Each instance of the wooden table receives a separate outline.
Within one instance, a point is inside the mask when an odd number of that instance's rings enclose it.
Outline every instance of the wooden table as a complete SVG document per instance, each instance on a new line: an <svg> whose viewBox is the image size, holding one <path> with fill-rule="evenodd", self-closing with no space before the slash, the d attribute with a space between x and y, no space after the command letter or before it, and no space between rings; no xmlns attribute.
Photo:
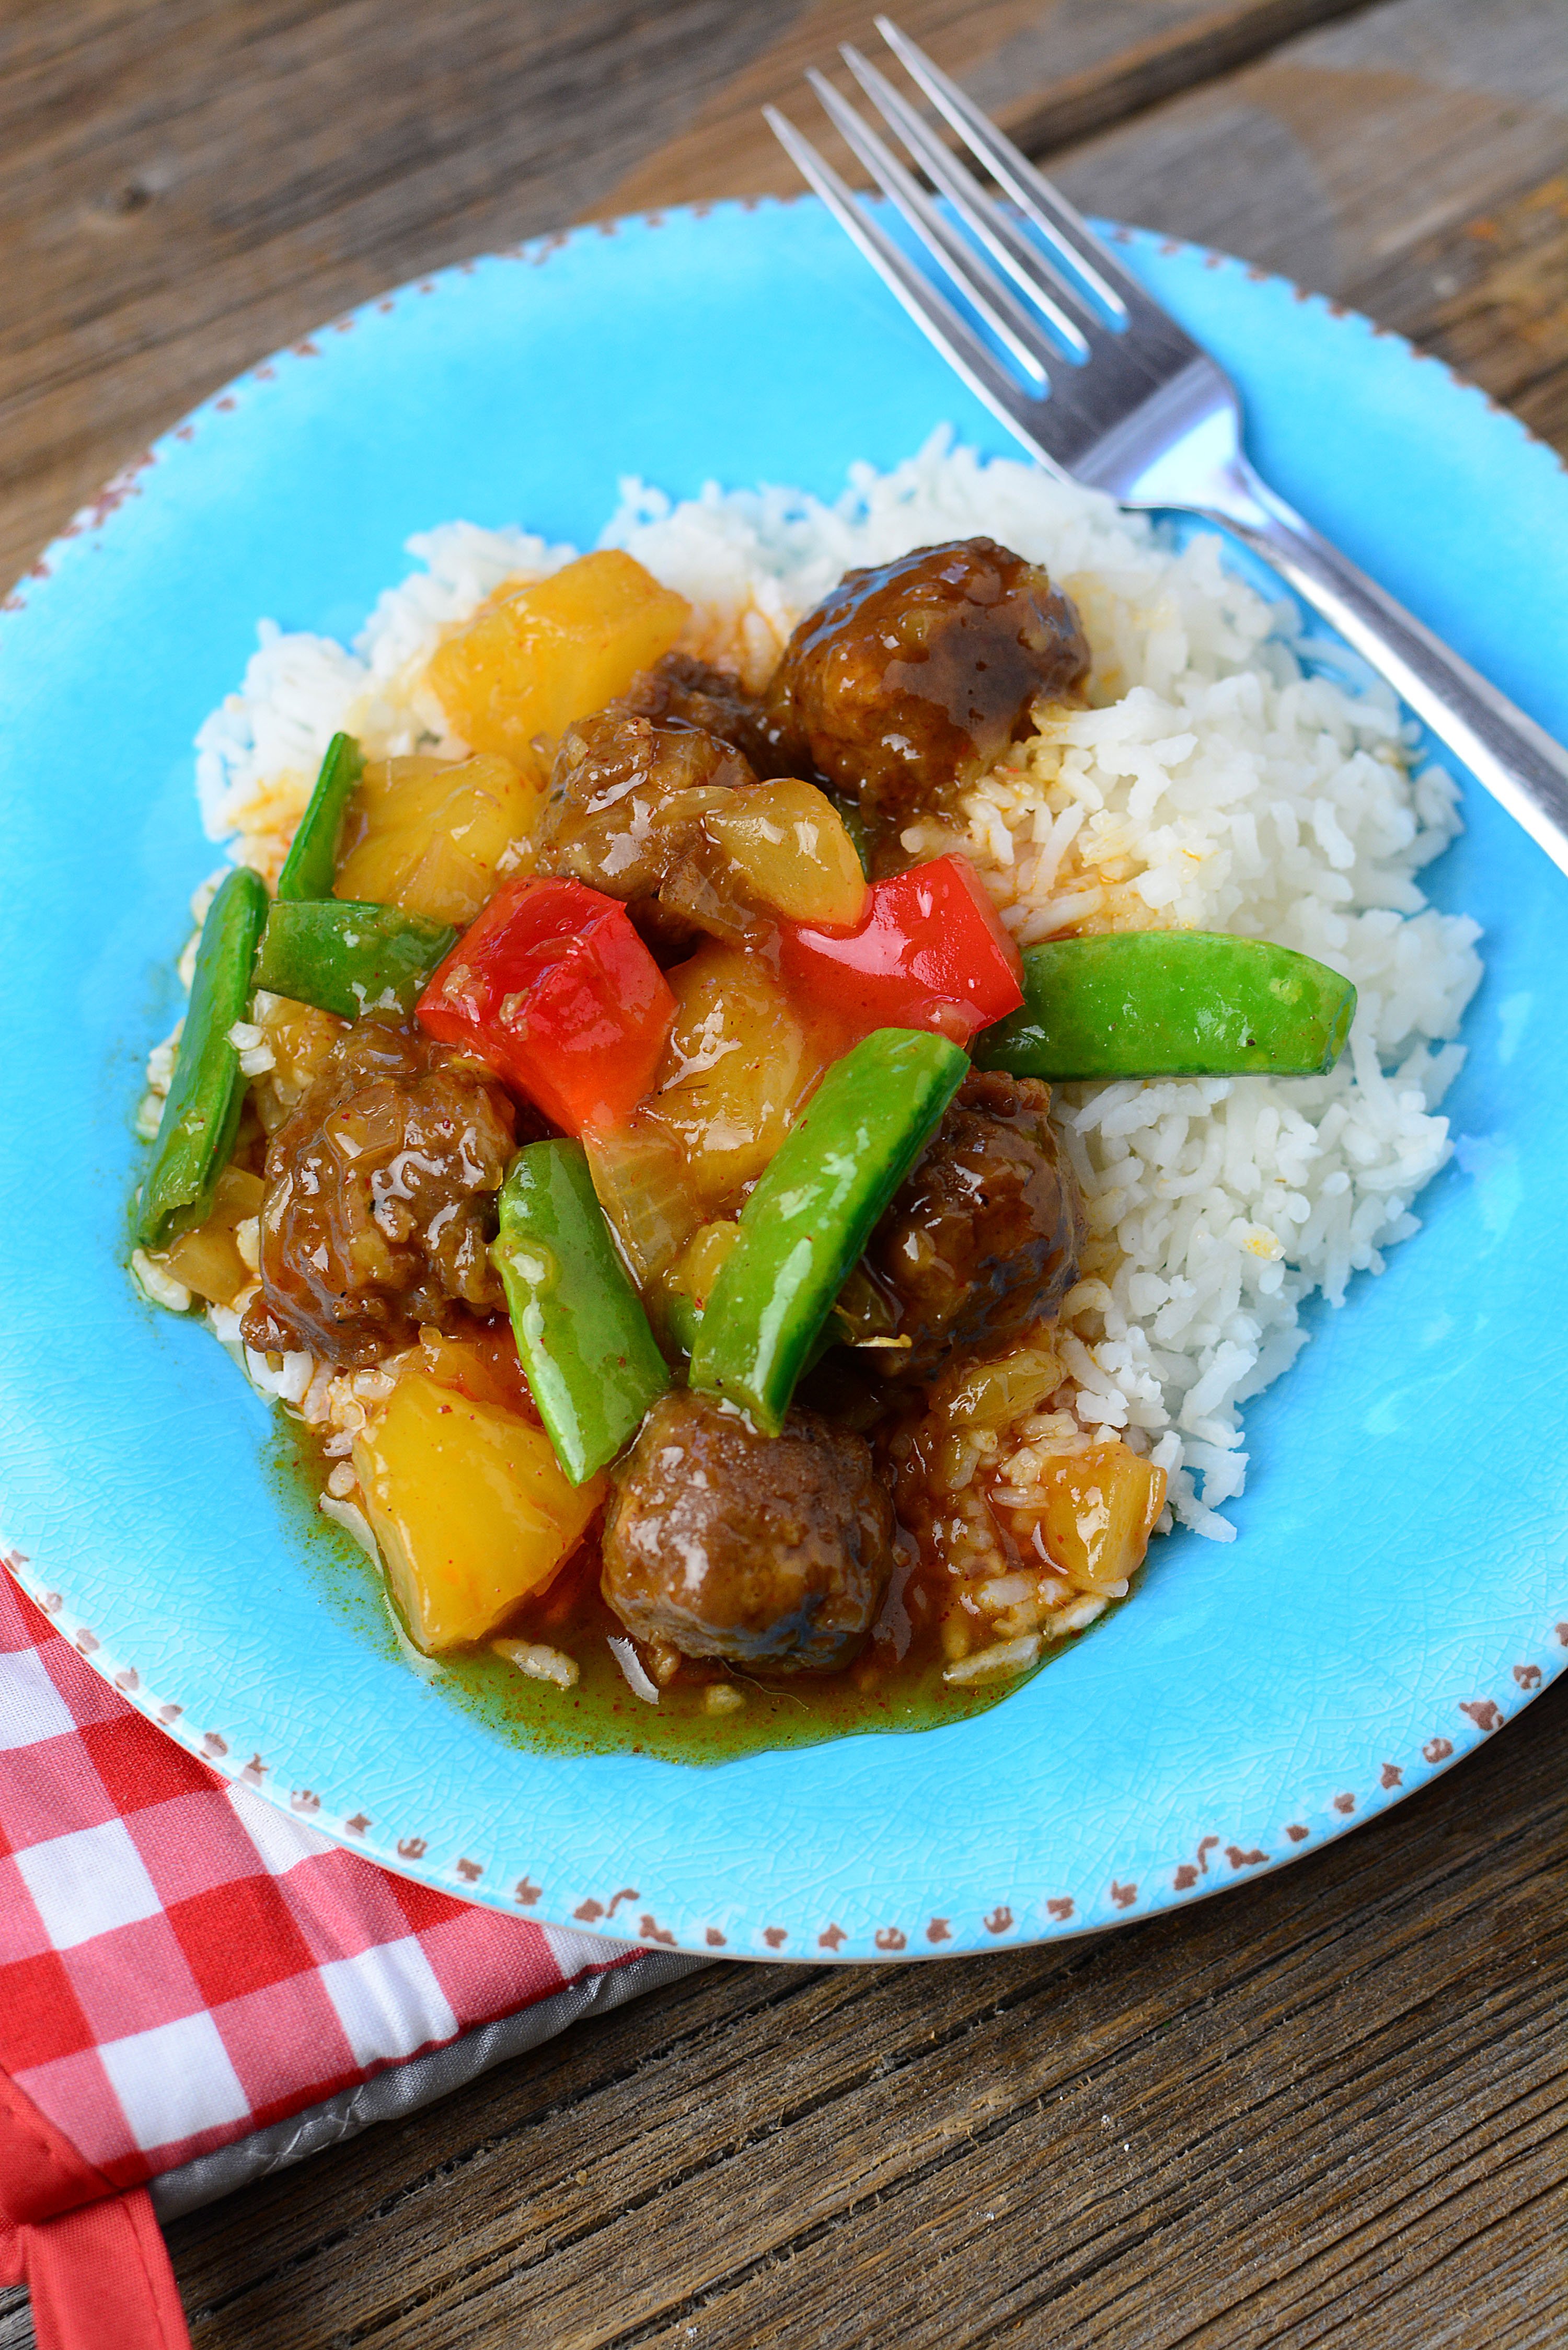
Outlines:
<svg viewBox="0 0 1568 2350"><path fill-rule="evenodd" d="M507 2345L1012 2344L1100 2350L1343 2345L1343 2350L1545 2350L1568 2337L1566 1685L1442 1781L1339 1845L1210 1904L1071 1948L879 1971L741 1967L706 1970L490 2076L448 2102L177 2225L171 2246L200 2350ZM578 218L792 184L754 111L870 22L857 0L12 0L0 20L5 307L0 330L0 562L10 576L118 464L229 374L389 282ZM1568 449L1568 15L1561 0L902 0L901 19L1091 207L1224 246L1367 310L1469 374ZM18 2297L0 2294L0 2350L31 2340Z"/></svg>

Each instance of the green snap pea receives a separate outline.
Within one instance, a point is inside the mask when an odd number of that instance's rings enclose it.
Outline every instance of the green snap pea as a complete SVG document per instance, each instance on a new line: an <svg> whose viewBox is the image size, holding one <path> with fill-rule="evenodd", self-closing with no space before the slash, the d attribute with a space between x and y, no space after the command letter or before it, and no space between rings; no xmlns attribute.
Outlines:
<svg viewBox="0 0 1568 2350"><path fill-rule="evenodd" d="M514 1336L529 1387L561 1466L573 1483L581 1485L621 1453L653 1403L670 1384L670 1373L620 1260L595 1191L582 1145L564 1138L525 1145L512 1162L499 1199L499 1230L490 1255L505 1290Z"/></svg>
<svg viewBox="0 0 1568 2350"><path fill-rule="evenodd" d="M691 1295L673 1293L666 1300L664 1309L664 1325L671 1349L688 1359L694 1349L704 1315L704 1310Z"/></svg>
<svg viewBox="0 0 1568 2350"><path fill-rule="evenodd" d="M689 1294L672 1293L664 1305L664 1326L671 1348L681 1357L689 1359L694 1351L705 1312ZM844 1335L830 1317L819 1332L802 1369L809 1370Z"/></svg>
<svg viewBox="0 0 1568 2350"><path fill-rule="evenodd" d="M976 1066L1057 1081L1246 1074L1313 1075L1331 1070L1346 1043L1357 995L1351 983L1306 954L1264 941L1197 931L1144 931L1050 941L1023 952L1024 1005L976 1039Z"/></svg>
<svg viewBox="0 0 1568 2350"><path fill-rule="evenodd" d="M202 926L187 1013L151 1168L142 1185L135 1229L140 1246L154 1250L203 1220L210 1210L215 1184L232 1152L246 1085L229 1031L247 1015L257 942L269 910L265 887L254 871L241 867L229 874L215 893Z"/></svg>
<svg viewBox="0 0 1568 2350"><path fill-rule="evenodd" d="M339 732L329 742L313 792L278 877L275 896L280 900L319 900L331 896L342 826L350 801L363 774L363 755L357 739Z"/></svg>
<svg viewBox="0 0 1568 2350"><path fill-rule="evenodd" d="M273 905L262 938L255 974L256 986L310 1004L351 1021L375 1012L406 1016L459 934L451 927L396 908L329 898L285 900Z"/></svg>
<svg viewBox="0 0 1568 2350"><path fill-rule="evenodd" d="M872 879L870 837L857 802L824 786L824 794L838 815L854 847L865 878L868 881Z"/></svg>
<svg viewBox="0 0 1568 2350"><path fill-rule="evenodd" d="M717 1276L696 1336L690 1374L691 1387L735 1401L766 1434L779 1433L798 1378L846 1278L862 1254L876 1223L937 1126L970 1066L964 1052L944 1037L886 1028L869 1035L835 1064L754 1189L740 1218L740 1237Z"/></svg>

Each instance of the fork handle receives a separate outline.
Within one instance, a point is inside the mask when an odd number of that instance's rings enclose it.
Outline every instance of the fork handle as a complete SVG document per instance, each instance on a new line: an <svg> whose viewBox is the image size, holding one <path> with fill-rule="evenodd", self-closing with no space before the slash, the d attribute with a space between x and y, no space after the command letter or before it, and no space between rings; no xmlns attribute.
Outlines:
<svg viewBox="0 0 1568 2350"><path fill-rule="evenodd" d="M1568 752L1351 562L1262 482L1243 457L1225 468L1220 496L1205 507L1254 549L1369 662L1566 875L1568 871Z"/></svg>

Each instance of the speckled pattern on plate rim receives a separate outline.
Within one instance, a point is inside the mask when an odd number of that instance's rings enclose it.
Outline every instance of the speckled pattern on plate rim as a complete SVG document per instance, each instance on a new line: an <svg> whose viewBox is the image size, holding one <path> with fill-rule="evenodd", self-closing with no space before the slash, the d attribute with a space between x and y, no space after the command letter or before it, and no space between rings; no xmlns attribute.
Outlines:
<svg viewBox="0 0 1568 2350"><path fill-rule="evenodd" d="M1095 1891L999 1899L978 1918L989 1941L1019 1945L1102 1931L1219 1893L1241 1877L1268 1873L1371 1818L1439 1774L1499 1730L1568 1664L1568 1621L1559 1621L1549 1631L1560 1656L1511 1666L1512 1694L1455 1700L1440 1711L1453 1736L1434 1730L1414 1758L1382 1762L1375 1786L1313 1796L1299 1807L1307 1816L1284 1821L1266 1849L1229 1840L1221 1831L1203 1835L1189 1856L1169 1864L1153 1887L1146 1867L1124 1883L1116 1874ZM884 1924L874 1931L870 1950L846 1949L851 1938L831 1917L803 1934L774 1924L755 1927L752 1947L708 1924L683 1939L641 1903L659 1898L629 1886L549 1895L548 1921L607 1934L625 1904L615 1937L712 1955L812 1963L939 1956L956 1939L953 1915ZM70 1618L62 1595L36 1579L31 1560L15 1550L0 1550L0 1561L80 1654L130 1704L213 1771L252 1789L328 1835L363 1849L375 1822L362 1811L328 1814L313 1789L275 1787L261 1753L242 1762L221 1731L187 1724L184 1707L147 1689L135 1667L109 1654L88 1627ZM535 1913L550 1890L526 1873L508 1884L486 1883L487 1865L464 1854L432 1859L427 1837L388 1828L371 1854L379 1863L499 1910Z"/></svg>

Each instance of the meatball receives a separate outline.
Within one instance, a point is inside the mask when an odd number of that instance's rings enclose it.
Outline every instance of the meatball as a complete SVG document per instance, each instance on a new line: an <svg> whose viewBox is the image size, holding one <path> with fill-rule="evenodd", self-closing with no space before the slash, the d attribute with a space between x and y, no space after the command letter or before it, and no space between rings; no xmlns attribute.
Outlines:
<svg viewBox="0 0 1568 2350"><path fill-rule="evenodd" d="M919 814L950 806L1011 740L1028 733L1033 702L1078 695L1091 656L1074 606L1052 586L1046 571L983 536L920 549L880 567L851 572L795 629L768 690L764 711L776 765L790 773L815 772L858 801L866 818L893 831Z"/></svg>
<svg viewBox="0 0 1568 2350"><path fill-rule="evenodd" d="M784 772L772 764L772 747L759 699L748 693L735 672L713 668L688 655L671 652L653 668L636 676L622 701L635 715L685 723L720 739L742 756L760 778Z"/></svg>
<svg viewBox="0 0 1568 2350"><path fill-rule="evenodd" d="M670 1644L682 1652L776 1671L829 1672L846 1664L870 1627L893 1564L894 1521L889 1499L876 1479L870 1451L862 1438L801 1408L792 1410L779 1437L761 1436L734 1410L689 1391L672 1391L653 1408L619 1476L604 1532L602 1587L605 1598L636 1638Z"/></svg>
<svg viewBox="0 0 1568 2350"><path fill-rule="evenodd" d="M703 707L711 698L695 691L678 695L654 672L635 681L634 692L572 725L564 735L554 764L549 795L538 835L537 872L567 876L627 902L633 918L652 945L680 951L691 943L693 927L712 927L703 917L720 906L719 863L702 829L702 816L723 804L734 787L756 781L748 761L731 743L671 708L677 700L689 708ZM731 934L744 936L751 926L743 912Z"/></svg>
<svg viewBox="0 0 1568 2350"><path fill-rule="evenodd" d="M936 1136L879 1222L866 1253L868 1268L896 1307L898 1335L913 1341L907 1350L878 1350L876 1368L885 1376L929 1379L956 1348L991 1349L1054 1312L1075 1282L1084 1233L1082 1203L1075 1179L1061 1156L1048 1120L1049 1089L1035 1080L972 1071L949 1107Z"/></svg>
<svg viewBox="0 0 1568 2350"><path fill-rule="evenodd" d="M260 1292L244 1317L245 1343L265 1350L304 1348L340 1367L362 1366L412 1340L421 1323L459 1328L470 1316L504 1311L504 1296L486 1254L495 1219L494 1200L513 1152L516 1113L507 1094L481 1066L410 1029L364 1020L335 1044L296 1110L270 1139L265 1163L266 1188L260 1221Z"/></svg>

